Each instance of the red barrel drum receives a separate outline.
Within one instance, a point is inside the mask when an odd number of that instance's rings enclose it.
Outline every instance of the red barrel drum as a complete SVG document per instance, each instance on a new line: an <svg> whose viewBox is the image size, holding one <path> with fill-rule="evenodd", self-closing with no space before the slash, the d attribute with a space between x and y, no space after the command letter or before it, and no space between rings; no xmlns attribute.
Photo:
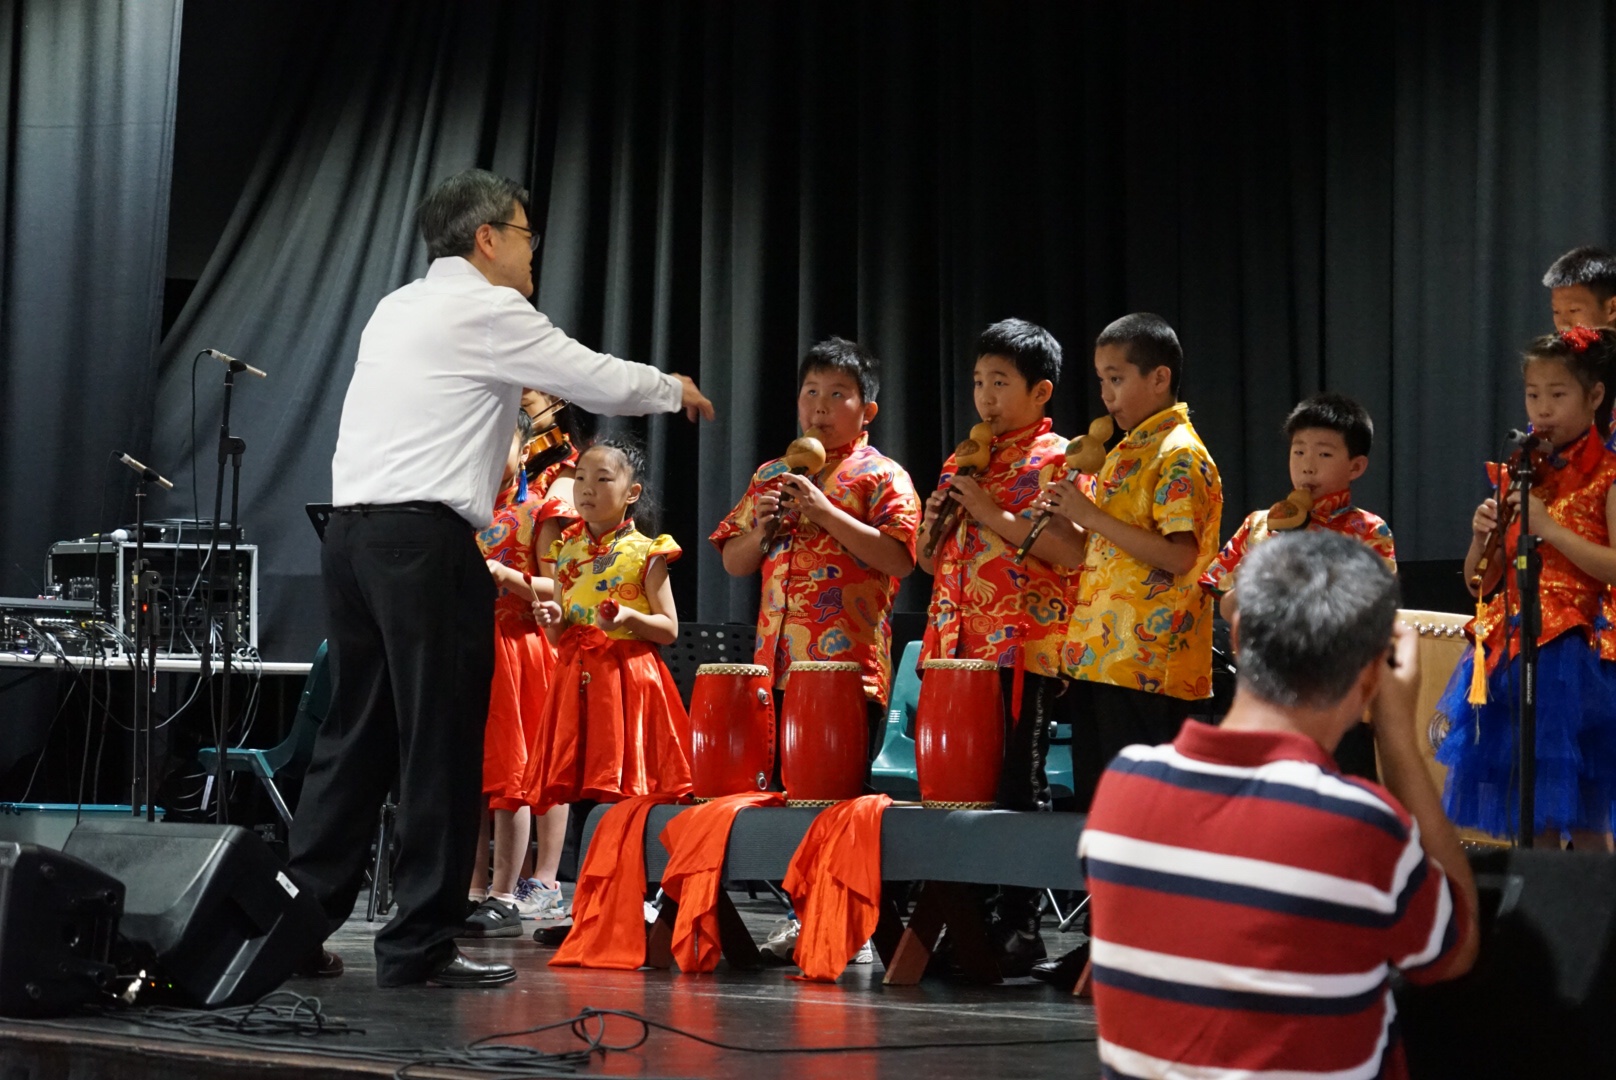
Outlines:
<svg viewBox="0 0 1616 1080"><path fill-rule="evenodd" d="M995 806L1004 753L1004 711L998 664L992 661L965 659L927 660L922 666L921 688L915 714L916 768L922 803L929 807L953 809L990 809Z"/></svg>
<svg viewBox="0 0 1616 1080"><path fill-rule="evenodd" d="M690 706L692 794L698 801L767 789L774 759L775 717L768 667L748 664L704 664L697 669Z"/></svg>
<svg viewBox="0 0 1616 1080"><path fill-rule="evenodd" d="M844 661L798 661L791 664L784 693L781 721L781 764L783 784L789 805L824 805L861 796L868 767L868 712L860 664Z"/></svg>

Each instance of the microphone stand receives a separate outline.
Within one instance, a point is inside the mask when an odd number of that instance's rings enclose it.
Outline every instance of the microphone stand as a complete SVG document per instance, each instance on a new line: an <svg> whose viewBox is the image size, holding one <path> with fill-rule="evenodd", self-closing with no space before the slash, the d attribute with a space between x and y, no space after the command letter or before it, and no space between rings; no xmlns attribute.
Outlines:
<svg viewBox="0 0 1616 1080"><path fill-rule="evenodd" d="M1535 738L1537 695L1538 643L1541 620L1541 599L1538 592L1539 538L1530 531L1530 494L1535 482L1535 465L1528 445L1522 454L1518 474L1520 501L1518 512L1520 529L1515 565L1520 612L1520 652L1518 773L1519 779L1518 816L1516 845L1521 848L1533 848L1535 829Z"/></svg>
<svg viewBox="0 0 1616 1080"><path fill-rule="evenodd" d="M156 637L150 616L150 599L160 576L148 566L144 551L144 506L147 493L147 479L143 472L137 482L135 498L136 519L134 564L130 579L134 626L131 664L133 683L133 723L131 753L132 772L131 787L131 817L139 819L143 806L147 822L155 820L151 794L153 700L156 691L155 647Z"/></svg>
<svg viewBox="0 0 1616 1080"><path fill-rule="evenodd" d="M235 374L249 369L241 360L226 360L222 417L218 445L218 467L213 508L213 526L205 565L209 567L203 619L204 639L201 651L202 676L205 681L213 676L213 622L218 574L214 561L218 555L226 461L231 464L231 511L228 561L225 570L227 583L233 587L236 567L239 508L239 486L242 457L246 448L245 441L230 434L230 419ZM221 623L222 648L219 717L215 725L215 819L220 825L228 822L226 742L230 720L230 675L236 635L234 605L224 613Z"/></svg>

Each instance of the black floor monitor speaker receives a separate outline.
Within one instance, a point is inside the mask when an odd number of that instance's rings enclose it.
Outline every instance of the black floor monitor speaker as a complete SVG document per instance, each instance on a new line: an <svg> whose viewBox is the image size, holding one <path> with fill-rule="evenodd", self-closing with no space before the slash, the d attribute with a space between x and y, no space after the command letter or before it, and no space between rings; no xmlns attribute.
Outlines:
<svg viewBox="0 0 1616 1080"><path fill-rule="evenodd" d="M125 891L121 883L92 866L54 850L31 844L0 842L0 1016L37 1017L65 1014L111 985L115 971L110 961Z"/></svg>
<svg viewBox="0 0 1616 1080"><path fill-rule="evenodd" d="M1470 857L1481 897L1481 950L1474 970L1460 979L1429 987L1405 988L1398 997L1412 1077L1592 1077L1616 1074L1616 856L1541 850L1496 849Z"/></svg>
<svg viewBox="0 0 1616 1080"><path fill-rule="evenodd" d="M252 833L236 826L186 823L152 823L128 819L82 823L71 833L63 850L122 880L126 893L120 936L136 950L135 960L145 960L158 986L174 988L176 998L205 1008L249 1003L276 989L325 937L326 923L321 907L297 888L266 844Z"/></svg>

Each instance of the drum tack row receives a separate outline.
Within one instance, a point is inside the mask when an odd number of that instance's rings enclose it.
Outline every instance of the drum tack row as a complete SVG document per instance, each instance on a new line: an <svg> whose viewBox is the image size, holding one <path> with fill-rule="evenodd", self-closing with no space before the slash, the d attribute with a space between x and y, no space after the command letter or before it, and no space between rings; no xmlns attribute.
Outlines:
<svg viewBox="0 0 1616 1080"><path fill-rule="evenodd" d="M915 717L916 770L923 806L952 809L992 809L1003 757L1004 719L998 668L993 662L974 660L927 660ZM795 661L789 668L779 727L781 781L790 806L823 806L862 795L868 767L868 713L859 664L839 661ZM767 788L775 757L776 731L774 702L766 666L740 664L708 664L698 668L691 703L693 796L699 801Z"/></svg>

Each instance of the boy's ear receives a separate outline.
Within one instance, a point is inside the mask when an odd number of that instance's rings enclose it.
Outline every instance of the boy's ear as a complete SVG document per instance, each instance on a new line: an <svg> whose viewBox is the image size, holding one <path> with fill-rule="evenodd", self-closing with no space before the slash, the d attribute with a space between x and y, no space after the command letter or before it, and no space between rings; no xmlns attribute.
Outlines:
<svg viewBox="0 0 1616 1080"><path fill-rule="evenodd" d="M873 421L879 410L878 402L866 402L863 407L863 419L862 423L866 426Z"/></svg>
<svg viewBox="0 0 1616 1080"><path fill-rule="evenodd" d="M1616 327L1616 295L1606 300L1602 306L1603 310L1605 325L1609 327Z"/></svg>
<svg viewBox="0 0 1616 1080"><path fill-rule="evenodd" d="M1367 455L1359 455L1350 459L1349 466L1349 481L1357 481L1366 471L1369 463Z"/></svg>
<svg viewBox="0 0 1616 1080"><path fill-rule="evenodd" d="M1148 377L1152 390L1158 394L1170 394L1172 382L1172 373L1171 368L1164 364L1153 368Z"/></svg>
<svg viewBox="0 0 1616 1080"><path fill-rule="evenodd" d="M1043 379L1033 386L1031 393L1035 402L1041 406L1045 405L1051 399L1054 387L1051 380Z"/></svg>

